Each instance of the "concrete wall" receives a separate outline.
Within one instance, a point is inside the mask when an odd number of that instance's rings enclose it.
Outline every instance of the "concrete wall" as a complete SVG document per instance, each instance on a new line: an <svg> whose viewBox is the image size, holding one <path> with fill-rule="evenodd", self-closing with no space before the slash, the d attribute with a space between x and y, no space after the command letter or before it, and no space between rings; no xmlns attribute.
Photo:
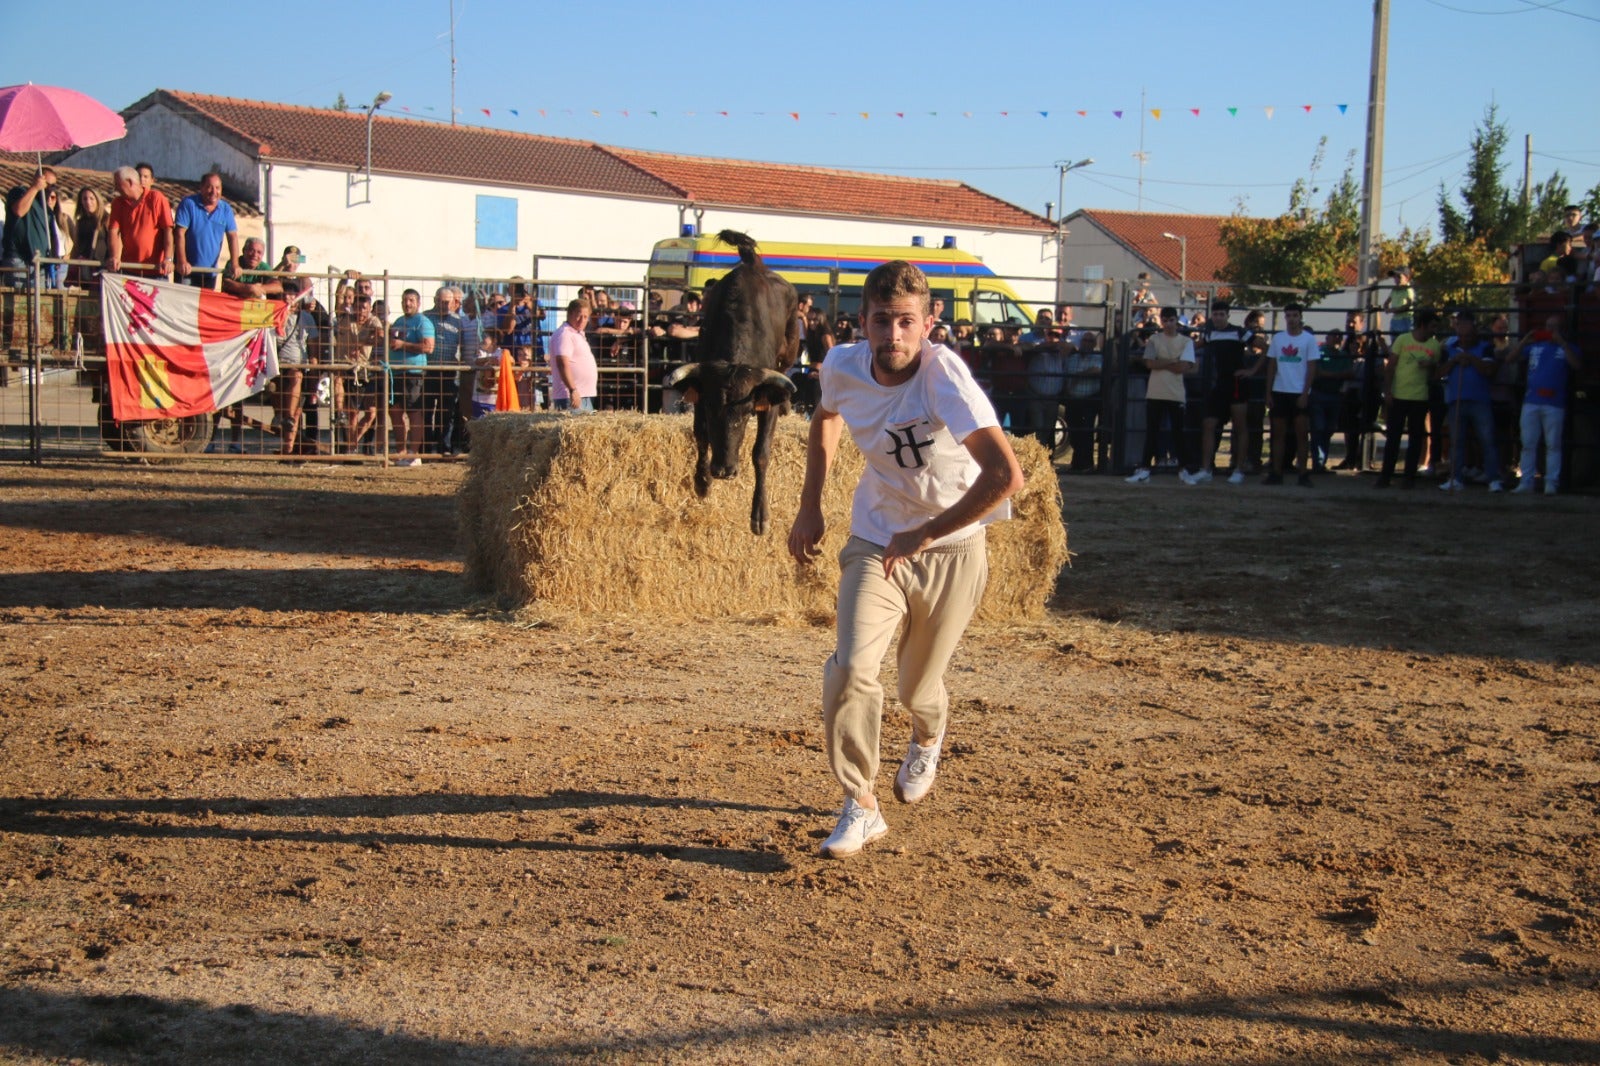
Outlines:
<svg viewBox="0 0 1600 1066"><path fill-rule="evenodd" d="M224 187L230 199L255 204L259 195L258 171L254 158L205 132L188 119L159 104L147 109L132 120L123 139L78 150L64 161L64 165L109 171L119 166L149 161L159 177L195 182L206 172L216 169L223 175Z"/></svg>
<svg viewBox="0 0 1600 1066"><path fill-rule="evenodd" d="M1180 286L1176 280L1167 280L1155 273L1147 262L1127 249L1110 234L1087 218L1080 217L1067 221L1068 234L1065 241L1065 276L1069 278L1092 278L1097 270L1105 280L1124 280L1132 286L1140 272L1149 271L1153 274L1151 290L1163 305L1177 304ZM1069 287L1068 299L1080 297L1075 287Z"/></svg>

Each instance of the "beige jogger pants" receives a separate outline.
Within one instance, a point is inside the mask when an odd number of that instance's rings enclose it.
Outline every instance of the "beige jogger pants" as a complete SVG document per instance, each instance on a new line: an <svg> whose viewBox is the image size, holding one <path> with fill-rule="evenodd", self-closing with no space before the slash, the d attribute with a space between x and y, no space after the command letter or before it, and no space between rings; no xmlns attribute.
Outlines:
<svg viewBox="0 0 1600 1066"><path fill-rule="evenodd" d="M878 769L883 693L878 677L890 642L898 629L898 697L911 715L915 739L926 743L944 735L949 700L942 676L966 626L979 604L987 579L986 539L982 529L960 542L926 550L914 559L901 562L887 578L883 571L883 547L852 536L840 553L841 575L837 615L837 646L825 666L823 697L824 721L830 764L846 795L858 799L871 792Z"/></svg>

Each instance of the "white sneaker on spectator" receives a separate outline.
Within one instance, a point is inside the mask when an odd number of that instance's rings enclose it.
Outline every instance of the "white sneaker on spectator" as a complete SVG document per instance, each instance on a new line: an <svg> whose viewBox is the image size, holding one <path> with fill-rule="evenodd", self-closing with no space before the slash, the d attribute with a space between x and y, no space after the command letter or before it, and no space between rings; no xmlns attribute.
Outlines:
<svg viewBox="0 0 1600 1066"><path fill-rule="evenodd" d="M1124 479L1126 484L1140 484L1150 481L1150 471L1144 468L1140 468L1135 470L1133 474Z"/></svg>
<svg viewBox="0 0 1600 1066"><path fill-rule="evenodd" d="M1504 492L1504 484L1499 480L1491 480L1488 485L1488 491L1491 493L1500 493Z"/></svg>
<svg viewBox="0 0 1600 1066"><path fill-rule="evenodd" d="M1207 483L1213 481L1213 474L1208 470L1202 469L1191 475L1190 483L1196 485Z"/></svg>
<svg viewBox="0 0 1600 1066"><path fill-rule="evenodd" d="M1441 491L1459 491L1465 487L1462 482L1452 478L1448 478L1439 485Z"/></svg>
<svg viewBox="0 0 1600 1066"><path fill-rule="evenodd" d="M401 459L396 464L397 467L410 468L414 468L422 466L422 460L416 457L405 459Z"/></svg>
<svg viewBox="0 0 1600 1066"><path fill-rule="evenodd" d="M821 846L820 851L825 856L835 858L847 857L858 853L864 845L886 834L889 829L879 809L867 809L851 797L846 801L835 829Z"/></svg>
<svg viewBox="0 0 1600 1066"><path fill-rule="evenodd" d="M1241 485L1245 483L1245 475L1241 469L1235 468L1227 480L1229 484L1236 485Z"/></svg>
<svg viewBox="0 0 1600 1066"><path fill-rule="evenodd" d="M1511 490L1513 494L1528 494L1534 492L1534 481L1530 478L1526 478L1519 481L1516 487Z"/></svg>
<svg viewBox="0 0 1600 1066"><path fill-rule="evenodd" d="M919 745L914 739L910 742L907 754L896 774L894 790L897 799L908 804L917 802L926 795L934 783L943 740L942 736L927 746Z"/></svg>
<svg viewBox="0 0 1600 1066"><path fill-rule="evenodd" d="M1178 471L1178 475L1180 479L1184 484L1192 486L1198 483L1195 479L1195 476L1191 474L1186 470L1180 467Z"/></svg>

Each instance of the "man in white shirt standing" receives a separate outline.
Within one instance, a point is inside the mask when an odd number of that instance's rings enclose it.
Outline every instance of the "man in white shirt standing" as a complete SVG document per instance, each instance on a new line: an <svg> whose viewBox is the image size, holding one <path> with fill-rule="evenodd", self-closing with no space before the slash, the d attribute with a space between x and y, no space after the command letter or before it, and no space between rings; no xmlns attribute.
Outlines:
<svg viewBox="0 0 1600 1066"><path fill-rule="evenodd" d="M1294 451L1298 484L1302 487L1312 487L1308 464L1309 426L1309 397L1320 351L1315 335L1303 326L1303 307L1291 302L1284 309L1286 328L1273 336L1266 354L1272 364L1270 374L1271 468L1264 482L1269 485L1281 485L1291 426L1294 436Z"/></svg>
<svg viewBox="0 0 1600 1066"><path fill-rule="evenodd" d="M949 712L943 672L982 595L988 573L984 525L1010 515L1007 499L1021 487L1024 477L990 403L959 356L926 340L934 323L927 280L917 266L894 260L876 267L864 281L861 323L866 340L833 348L823 364L821 399L811 418L803 493L787 546L802 566L816 557L826 527L821 505L824 484L842 433L847 428L867 463L853 497L850 537L842 550L836 648L824 669L823 709L830 764L846 796L842 815L820 850L829 857L848 857L888 831L873 789L878 770L883 691L877 677L889 645L898 631L899 698L911 716L914 734L895 780L895 795L905 803L917 802L932 788Z"/></svg>

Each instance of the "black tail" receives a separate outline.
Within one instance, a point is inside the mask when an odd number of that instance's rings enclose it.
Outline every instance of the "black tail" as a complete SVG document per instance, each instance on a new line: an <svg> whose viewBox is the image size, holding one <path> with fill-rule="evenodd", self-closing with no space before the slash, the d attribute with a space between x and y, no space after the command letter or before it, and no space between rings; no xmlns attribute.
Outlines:
<svg viewBox="0 0 1600 1066"><path fill-rule="evenodd" d="M728 229L724 229L718 233L718 240L723 243L737 248L742 263L754 269L765 269L763 261L756 250L756 242L746 234Z"/></svg>

